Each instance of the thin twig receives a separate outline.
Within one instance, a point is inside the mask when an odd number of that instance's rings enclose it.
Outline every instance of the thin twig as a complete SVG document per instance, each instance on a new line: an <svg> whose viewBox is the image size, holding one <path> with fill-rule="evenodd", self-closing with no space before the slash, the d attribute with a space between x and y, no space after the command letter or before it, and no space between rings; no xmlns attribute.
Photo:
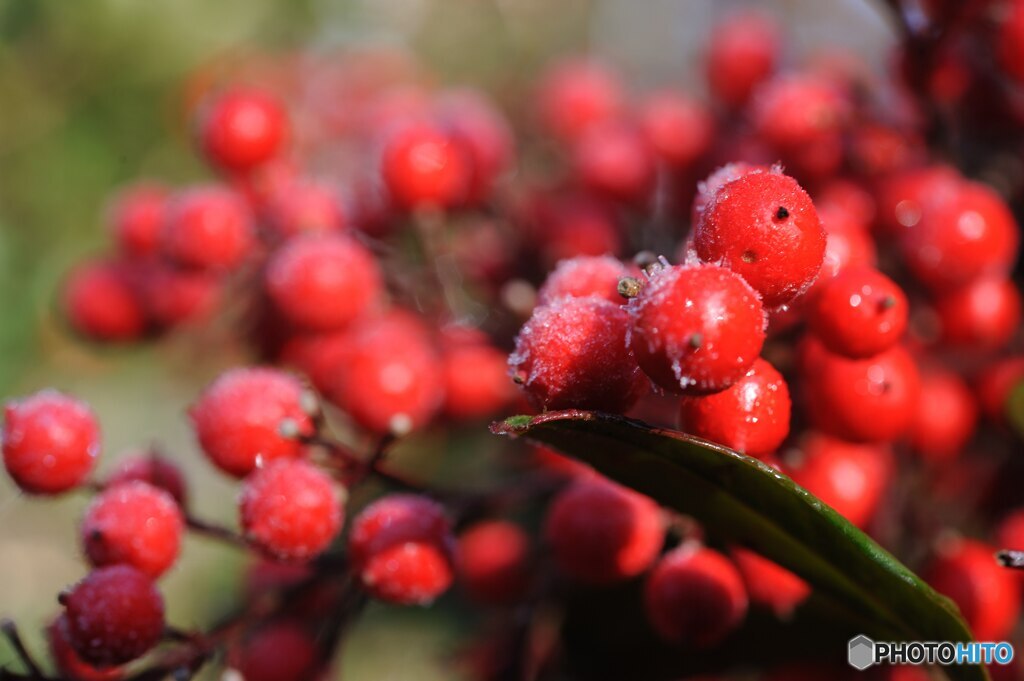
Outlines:
<svg viewBox="0 0 1024 681"><path fill-rule="evenodd" d="M7 639L30 676L36 678L43 679L45 676L25 645L18 631L17 626L14 621L6 618L0 621L0 630Z"/></svg>
<svg viewBox="0 0 1024 681"><path fill-rule="evenodd" d="M190 515L185 518L188 529L198 534L219 540L233 546L246 548L249 546L247 541L239 534L227 528L204 521Z"/></svg>

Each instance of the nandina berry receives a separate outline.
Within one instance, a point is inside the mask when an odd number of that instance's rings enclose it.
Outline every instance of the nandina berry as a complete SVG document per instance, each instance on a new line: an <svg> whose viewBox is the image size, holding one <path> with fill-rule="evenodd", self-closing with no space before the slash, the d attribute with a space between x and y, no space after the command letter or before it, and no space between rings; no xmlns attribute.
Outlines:
<svg viewBox="0 0 1024 681"><path fill-rule="evenodd" d="M654 500L604 479L587 477L577 480L559 494L551 504L545 521L544 535L561 570L570 577L590 584L607 584L635 577L652 565L664 544L665 524L662 512Z"/></svg>
<svg viewBox="0 0 1024 681"><path fill-rule="evenodd" d="M936 310L940 322L943 342L955 346L988 349L997 349L1007 345L1021 325L1023 303L1021 293L1012 280L998 277L981 279L958 290L942 295L936 302Z"/></svg>
<svg viewBox="0 0 1024 681"><path fill-rule="evenodd" d="M855 444L817 433L809 433L800 441L800 458L786 469L793 480L816 496L856 526L862 528L866 527L875 515L891 475L892 463L889 451L878 446Z"/></svg>
<svg viewBox="0 0 1024 681"><path fill-rule="evenodd" d="M528 584L529 574L528 568L530 545L529 537L521 527L509 521L490 520L479 522L468 528L459 536L457 548L457 572L459 581L473 600L485 604L504 604L517 601L523 595Z"/></svg>
<svg viewBox="0 0 1024 681"><path fill-rule="evenodd" d="M649 198L654 188L655 170L654 156L645 139L637 129L621 123L592 126L576 141L573 152L573 166L580 182L587 190L611 200L632 204L639 204Z"/></svg>
<svg viewBox="0 0 1024 681"><path fill-rule="evenodd" d="M947 461L957 456L973 435L978 416L978 410L971 392L965 382L953 372L944 370L930 370L922 373L920 397L915 404L913 417L908 434L909 444L922 457L931 461Z"/></svg>
<svg viewBox="0 0 1024 681"><path fill-rule="evenodd" d="M2 435L2 447L4 463L8 473L22 491L32 494L57 494L69 490L83 483L94 467L100 448L100 429L94 413L85 403L53 390L44 390L24 398L8 402L5 407Z"/></svg>
<svg viewBox="0 0 1024 681"><path fill-rule="evenodd" d="M763 606L771 610L777 617L788 619L796 608L808 598L811 592L811 587L807 582L782 566L748 549L733 547L730 551L730 556L741 574L751 603Z"/></svg>
<svg viewBox="0 0 1024 681"><path fill-rule="evenodd" d="M652 95L642 102L638 114L640 126L649 147L659 159L674 168L688 168L702 158L711 147L715 139L716 121L706 106L681 93L666 90Z"/></svg>
<svg viewBox="0 0 1024 681"><path fill-rule="evenodd" d="M844 269L820 288L816 293L808 311L808 320L812 331L829 351L851 358L868 358L888 349L898 342L906 329L909 309L906 295L896 283L882 273L870 268L859 267Z"/></svg>
<svg viewBox="0 0 1024 681"><path fill-rule="evenodd" d="M637 296L627 306L633 322L629 343L643 371L659 386L673 393L704 394L723 390L742 378L757 359L765 339L765 317L758 294L738 275L724 267L708 266L670 266L654 274Z"/></svg>
<svg viewBox="0 0 1024 681"><path fill-rule="evenodd" d="M741 624L747 613L748 597L739 571L725 556L714 550L687 542L667 554L654 566L644 585L644 605L648 620L657 634L666 641L677 644L683 643L699 647L709 647L717 644Z"/></svg>
<svg viewBox="0 0 1024 681"><path fill-rule="evenodd" d="M309 560L324 551L341 529L343 521L343 510L340 496L329 476L306 461L284 459L271 462L256 470L244 480L239 502L240 522L247 539L269 556L282 560Z"/></svg>
<svg viewBox="0 0 1024 681"><path fill-rule="evenodd" d="M437 115L451 136L466 150L472 168L470 185L467 201L471 204L481 203L488 198L496 181L511 165L515 151L515 141L508 121L499 109L475 89L459 89L445 92L439 99Z"/></svg>
<svg viewBox="0 0 1024 681"><path fill-rule="evenodd" d="M938 591L951 598L956 603L977 641L1004 641L1015 625L1020 609L1020 582L1017 575L999 565L994 558L995 548L980 542L967 539L955 539L940 545L937 556L924 574L927 581Z"/></svg>
<svg viewBox="0 0 1024 681"><path fill-rule="evenodd" d="M623 413L633 406L642 393L649 389L649 383L637 365L636 358L627 346L629 317L623 309L603 299L594 296L585 298L562 298L537 308L518 334L515 350L508 358L510 375L522 387L531 403L540 410L553 410L574 408Z"/></svg>
<svg viewBox="0 0 1024 681"><path fill-rule="evenodd" d="M91 261L78 266L68 277L64 284L63 299L63 308L71 327L84 337L105 342L120 342L138 340L146 331L146 314L135 286L133 269L123 263L107 261Z"/></svg>
<svg viewBox="0 0 1024 681"><path fill-rule="evenodd" d="M985 277L1007 275L1016 259L1020 243L1020 231L1007 205L995 191L983 184L963 181L945 200L935 199L939 204L924 214L920 220L901 235L900 246L908 268L923 283L936 290L947 290L961 287Z"/></svg>
<svg viewBox="0 0 1024 681"><path fill-rule="evenodd" d="M184 475L179 466L164 456L155 452L150 451L132 454L122 459L115 470L107 479L104 486L108 488L132 481L141 481L168 492L183 509L186 505L187 487Z"/></svg>
<svg viewBox="0 0 1024 681"><path fill-rule="evenodd" d="M383 316L362 321L355 327L340 349L339 364L333 367L327 379L327 395L360 426L373 432L382 433L390 432L401 433L424 426L437 414L443 403L444 380L439 357L427 330L419 319L410 313L395 311Z"/></svg>
<svg viewBox="0 0 1024 681"><path fill-rule="evenodd" d="M328 183L309 179L299 179L287 183L271 193L267 200L264 210L268 224L279 237L286 239L300 234L309 233L338 232L344 230L348 223L339 191Z"/></svg>
<svg viewBox="0 0 1024 681"><path fill-rule="evenodd" d="M976 383L977 398L983 413L993 424L1005 424L1008 416L1008 405L1012 392L1024 384L1024 356L1015 356L996 361L984 369L979 376Z"/></svg>
<svg viewBox="0 0 1024 681"><path fill-rule="evenodd" d="M817 427L838 437L858 442L884 442L893 440L904 434L910 426L920 391L920 382L917 368L912 357L904 347L897 345L871 358L855 360L830 353L810 337L805 347L806 361L802 376L805 398L805 408L811 420Z"/></svg>
<svg viewBox="0 0 1024 681"><path fill-rule="evenodd" d="M143 481L131 481L110 487L95 497L86 511L81 527L81 537L86 555L92 565L98 567L119 564L131 565L154 579L158 578L177 561L184 524L182 511L172 495Z"/></svg>
<svg viewBox="0 0 1024 681"><path fill-rule="evenodd" d="M182 267L205 270L218 270L235 268L250 253L255 244L254 229L249 209L235 192L218 186L198 186L183 191L173 197L169 204L167 217L160 236L162 253Z"/></svg>
<svg viewBox="0 0 1024 681"><path fill-rule="evenodd" d="M329 331L345 327L379 301L382 291L382 276L375 260L368 250L353 239L339 235L305 235L291 239L270 257L265 274L266 288L270 298L283 316L298 327L312 331Z"/></svg>
<svg viewBox="0 0 1024 681"><path fill-rule="evenodd" d="M446 342L442 350L441 359L444 387L444 401L442 409L446 417L457 420L467 420L483 418L495 414L512 401L515 395L507 374L507 355L485 341L461 343Z"/></svg>
<svg viewBox="0 0 1024 681"><path fill-rule="evenodd" d="M101 667L120 665L142 656L159 642L164 632L164 603L152 580L141 571L128 565L116 565L96 569L60 597L61 602L65 607L68 639L78 656L88 664Z"/></svg>
<svg viewBox="0 0 1024 681"><path fill-rule="evenodd" d="M576 139L592 126L614 120L624 108L622 88L617 75L601 62L579 59L570 59L555 64L543 75L537 96L539 117L542 125L559 139L570 141Z"/></svg>
<svg viewBox="0 0 1024 681"><path fill-rule="evenodd" d="M228 651L228 664L246 681L297 681L316 678L318 651L316 640L299 621L279 620L262 625L255 631L248 634L242 642Z"/></svg>
<svg viewBox="0 0 1024 681"><path fill-rule="evenodd" d="M778 371L765 360L758 358L742 378L724 391L711 395L682 398L679 415L681 429L690 434L716 442L754 457L761 458L774 452L789 434L791 402L787 383Z"/></svg>
<svg viewBox="0 0 1024 681"><path fill-rule="evenodd" d="M626 301L618 291L618 284L621 279L633 273L619 260L610 256L579 256L560 261L549 274L538 292L538 303L544 305L564 296L577 297L598 296L618 305L622 304Z"/></svg>
<svg viewBox="0 0 1024 681"><path fill-rule="evenodd" d="M730 108L738 108L747 102L755 88L769 77L775 69L780 49L780 41L777 28L769 19L754 13L743 13L733 17L715 27L710 39L706 63L708 84L714 97Z"/></svg>
<svg viewBox="0 0 1024 681"><path fill-rule="evenodd" d="M388 141L383 151L382 166L382 175L393 201L398 207L408 210L420 208L447 209L461 205L469 196L472 178L472 165L465 148L454 140L451 135L434 126L425 124L407 126L395 133Z"/></svg>
<svg viewBox="0 0 1024 681"><path fill-rule="evenodd" d="M623 248L621 230L612 211L604 204L585 196L571 196L543 197L533 205L533 222L531 231L539 246L543 261L550 266L560 261L580 256L598 256L619 254Z"/></svg>
<svg viewBox="0 0 1024 681"><path fill-rule="evenodd" d="M287 115L282 104L270 94L259 90L238 88L222 93L203 111L198 124L198 132L203 153L208 161L217 168L232 173L243 173L248 172L279 155L287 141L289 124Z"/></svg>
<svg viewBox="0 0 1024 681"><path fill-rule="evenodd" d="M826 242L826 235L811 199L794 179L776 170L750 172L722 186L706 209L694 233L694 247L701 260L725 266L740 274L762 296L765 307L774 308L786 303L804 291L813 281L822 265Z"/></svg>
<svg viewBox="0 0 1024 681"><path fill-rule="evenodd" d="M76 681L116 681L123 676L123 670L118 667L96 667L82 660L71 644L68 635L68 624L66 614L61 614L51 622L46 631L50 653L59 673L64 677Z"/></svg>
<svg viewBox="0 0 1024 681"><path fill-rule="evenodd" d="M299 436L312 434L313 424L308 409L309 394L298 379L282 371L268 368L236 368L222 374L208 387L188 411L201 447L214 464L230 475L243 478L260 464L283 458L297 458L305 452Z"/></svg>
<svg viewBox="0 0 1024 681"><path fill-rule="evenodd" d="M107 218L120 253L131 258L147 258L156 254L159 243L159 235L163 224L169 191L164 186L149 182L141 182L124 188L115 195L107 209Z"/></svg>
<svg viewBox="0 0 1024 681"><path fill-rule="evenodd" d="M411 605L428 604L450 587L453 577L452 553L454 540L451 531L451 525L442 506L425 497L409 494L392 494L369 504L353 521L348 544L352 568L368 591L377 598L391 603Z"/></svg>

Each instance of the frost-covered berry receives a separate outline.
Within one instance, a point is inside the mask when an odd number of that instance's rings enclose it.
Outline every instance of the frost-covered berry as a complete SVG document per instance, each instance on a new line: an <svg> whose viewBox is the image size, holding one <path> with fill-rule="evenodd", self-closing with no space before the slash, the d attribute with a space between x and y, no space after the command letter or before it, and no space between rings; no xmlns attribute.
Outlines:
<svg viewBox="0 0 1024 681"><path fill-rule="evenodd" d="M240 196L225 188L214 186L201 186L185 190L171 199L166 220L160 238L161 250L171 261L183 267L204 270L219 270L235 268L249 254L256 242L250 211Z"/></svg>
<svg viewBox="0 0 1024 681"><path fill-rule="evenodd" d="M134 272L124 263L108 261L93 261L78 266L69 275L63 286L63 309L69 323L74 331L87 338L105 342L121 342L137 340L146 332L146 314L136 289Z"/></svg>
<svg viewBox="0 0 1024 681"><path fill-rule="evenodd" d="M85 403L53 390L44 390L30 396L10 402L5 406L2 446L4 464L10 476L23 491L33 494L57 494L71 489L82 483L93 469L100 450L100 430L95 415Z"/></svg>
<svg viewBox="0 0 1024 681"><path fill-rule="evenodd" d="M343 511L340 496L330 477L307 461L286 459L272 462L252 473L244 480L239 505L241 524L247 539L268 555L281 560L309 560L325 550L340 530L343 522Z"/></svg>
<svg viewBox="0 0 1024 681"><path fill-rule="evenodd" d="M149 182L141 182L122 189L115 195L107 209L109 224L120 253L130 258L146 258L156 254L167 203L168 190L161 185Z"/></svg>
<svg viewBox="0 0 1024 681"><path fill-rule="evenodd" d="M762 306L756 292L737 274L724 268L713 266L672 266L656 273L636 298L630 301L628 309L633 320L629 343L643 371L659 386L673 393L704 394L723 390L743 377L758 357L765 339L765 319Z"/></svg>
<svg viewBox="0 0 1024 681"><path fill-rule="evenodd" d="M538 304L546 305L561 297L579 297L598 296L618 305L624 304L625 300L618 292L618 284L621 279L631 274L630 270L619 260L610 256L580 256L560 261L549 274L538 292Z"/></svg>
<svg viewBox="0 0 1024 681"><path fill-rule="evenodd" d="M305 389L300 381L290 374L270 368L236 368L221 374L189 409L189 415L202 449L219 468L236 477L244 477L259 464L282 458L296 458L303 454L305 448L297 436L312 434L313 424L309 413Z"/></svg>
<svg viewBox="0 0 1024 681"><path fill-rule="evenodd" d="M549 509L544 526L544 535L561 570L570 577L591 584L608 584L638 576L654 562L664 543L665 525L662 511L653 500L607 480L596 478L582 478L573 483L556 497Z"/></svg>
<svg viewBox="0 0 1024 681"><path fill-rule="evenodd" d="M522 387L531 403L538 409L551 410L575 408L625 413L650 386L627 345L630 318L622 308L601 298L592 296L584 298L562 298L536 308L516 339L515 350L509 358L510 375Z"/></svg>
<svg viewBox="0 0 1024 681"><path fill-rule="evenodd" d="M408 605L428 605L451 585L453 578L453 539L451 525L442 506L425 497L409 494L392 494L374 502L361 511L352 523L348 547L353 570L366 590L375 597L386 602Z"/></svg>
<svg viewBox="0 0 1024 681"><path fill-rule="evenodd" d="M303 235L290 240L271 257L267 265L265 276L266 289L277 310L289 321L302 329L310 331L329 331L345 327L379 300L382 291L382 277L376 261L367 249L348 237L337 235Z"/></svg>
<svg viewBox="0 0 1024 681"><path fill-rule="evenodd" d="M105 487L110 487L132 481L141 481L163 490L170 494L181 507L185 507L187 495L187 485L184 475L179 466L165 457L155 452L142 452L125 457L121 460L115 470L106 480Z"/></svg>
<svg viewBox="0 0 1024 681"><path fill-rule="evenodd" d="M741 574L751 603L763 606L771 610L778 617L785 619L790 617L795 609L809 597L812 589L807 582L780 565L750 550L737 547L733 547L730 551L730 556Z"/></svg>
<svg viewBox="0 0 1024 681"><path fill-rule="evenodd" d="M528 568L530 545L529 537L521 527L509 521L489 520L479 522L465 530L458 538L457 555L458 579L474 601L486 604L502 604L516 601L523 595L528 583L529 575Z"/></svg>
<svg viewBox="0 0 1024 681"><path fill-rule="evenodd" d="M851 358L867 358L886 350L898 342L906 328L909 308L906 296L897 284L880 272L870 268L848 268L839 273L816 292L807 316L813 332L829 351Z"/></svg>
<svg viewBox="0 0 1024 681"><path fill-rule="evenodd" d="M238 672L245 681L285 681L315 678L318 651L315 638L298 621L282 620L266 624L250 634L238 645L228 652L228 665Z"/></svg>
<svg viewBox="0 0 1024 681"><path fill-rule="evenodd" d="M472 174L471 161L465 148L446 132L434 126L426 124L416 124L397 131L387 142L383 151L382 166L382 176L393 201L398 207L409 210L419 208L453 208L465 202L471 190Z"/></svg>
<svg viewBox="0 0 1024 681"><path fill-rule="evenodd" d="M145 654L159 642L164 632L164 603L152 580L136 568L126 565L117 565L96 569L60 597L65 609L68 639L78 656L87 663L96 666L111 666L124 664Z"/></svg>
<svg viewBox="0 0 1024 681"><path fill-rule="evenodd" d="M92 565L99 567L118 564L131 565L155 580L174 564L178 557L184 524L183 512L172 496L163 490L142 481L129 481L108 488L94 498L86 511L81 528L81 537L86 555Z"/></svg>
<svg viewBox="0 0 1024 681"><path fill-rule="evenodd" d="M765 360L758 358L742 378L724 391L707 396L683 397L680 406L680 427L686 432L721 444L751 456L761 458L774 452L785 439L789 432L791 402L787 384L781 374Z"/></svg>
<svg viewBox="0 0 1024 681"><path fill-rule="evenodd" d="M251 89L234 89L221 94L203 111L198 123L198 132L203 153L208 161L215 167L228 172L247 172L277 156L282 150L288 135L288 118L282 104L267 92Z"/></svg>
<svg viewBox="0 0 1024 681"><path fill-rule="evenodd" d="M667 554L658 562L647 579L644 588L644 605L649 620L656 633L665 640L672 643L706 647L716 644L738 627L747 614L748 598L740 573L726 557L716 551L692 544L684 544Z"/></svg>
<svg viewBox="0 0 1024 681"><path fill-rule="evenodd" d="M826 243L826 235L811 199L793 178L774 170L769 172L753 171L723 185L706 208L694 234L694 247L701 260L725 266L740 274L761 296L766 307L775 308L788 302L804 291L813 281L822 265Z"/></svg>

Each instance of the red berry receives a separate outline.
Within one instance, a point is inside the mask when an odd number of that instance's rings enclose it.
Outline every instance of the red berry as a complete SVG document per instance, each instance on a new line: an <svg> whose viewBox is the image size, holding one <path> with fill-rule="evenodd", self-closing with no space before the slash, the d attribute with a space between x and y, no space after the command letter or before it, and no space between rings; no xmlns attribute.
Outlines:
<svg viewBox="0 0 1024 681"><path fill-rule="evenodd" d="M935 560L925 573L927 581L938 591L951 598L957 605L978 641L1004 641L1013 629L1020 611L1020 583L1015 574L999 565L994 558L995 548L976 541L963 539L948 542L941 546Z"/></svg>
<svg viewBox="0 0 1024 681"><path fill-rule="evenodd" d="M61 595L61 602L65 606L68 640L81 659L91 665L103 667L123 664L142 656L159 642L164 632L164 603L152 580L136 568L126 565L116 565L96 569L67 592Z"/></svg>
<svg viewBox="0 0 1024 681"><path fill-rule="evenodd" d="M608 256L579 256L574 258L560 261L549 275L538 292L538 303L544 305L563 297L578 297L597 296L617 305L622 305L626 301L618 292L618 281L624 277L631 275L630 270L618 259Z"/></svg>
<svg viewBox="0 0 1024 681"><path fill-rule="evenodd" d="M209 385L199 399L188 411L201 446L213 463L230 475L243 478L260 464L283 458L297 458L305 452L299 436L312 434L313 426L307 407L304 387L297 379L289 374L270 368L237 368L225 372Z"/></svg>
<svg viewBox="0 0 1024 681"><path fill-rule="evenodd" d="M228 660L230 667L238 672L245 681L295 681L316 678L318 651L315 638L297 621L281 620L264 625L247 636L243 642L229 651Z"/></svg>
<svg viewBox="0 0 1024 681"><path fill-rule="evenodd" d="M878 225L881 231L894 235L902 235L917 228L922 219L927 220L940 207L947 203L958 191L963 181L958 171L954 168L943 165L934 165L898 173L884 180L880 187L879 196Z"/></svg>
<svg viewBox="0 0 1024 681"><path fill-rule="evenodd" d="M473 89L461 89L447 92L440 100L438 115L451 136L464 147L471 162L472 172L468 199L470 203L480 203L488 198L497 179L511 164L515 151L514 140L509 123L495 105Z"/></svg>
<svg viewBox="0 0 1024 681"><path fill-rule="evenodd" d="M430 125L420 124L406 127L395 134L388 142L383 152L382 167L383 177L393 200L398 206L405 209L428 208L448 209L461 205L468 198L472 179L472 166L465 149L448 134Z"/></svg>
<svg viewBox="0 0 1024 681"><path fill-rule="evenodd" d="M888 451L873 445L858 445L812 432L803 438L800 445L801 459L787 471L795 482L805 488L858 527L863 528L867 526L877 511L891 473L891 457Z"/></svg>
<svg viewBox="0 0 1024 681"><path fill-rule="evenodd" d="M70 274L64 285L63 306L69 322L75 331L90 339L108 342L132 341L141 337L146 329L146 317L137 292L130 269L118 262L95 261L81 265Z"/></svg>
<svg viewBox="0 0 1024 681"><path fill-rule="evenodd" d="M179 552L184 521L180 507L170 494L145 482L133 481L110 487L95 497L87 510L82 523L81 534L85 552L91 564L98 567L117 564L129 564L155 580L176 562Z"/></svg>
<svg viewBox="0 0 1024 681"><path fill-rule="evenodd" d="M289 127L287 115L281 103L268 93L256 90L234 89L219 95L203 113L199 125L202 150L208 161L216 167L228 172L248 172L279 155L285 145Z"/></svg>
<svg viewBox="0 0 1024 681"><path fill-rule="evenodd" d="M183 509L186 504L186 495L187 485L183 474L178 465L161 455L154 452L141 452L126 457L122 459L113 474L109 476L105 484L107 488L133 481L142 481L168 492Z"/></svg>
<svg viewBox="0 0 1024 681"><path fill-rule="evenodd" d="M652 565L664 543L665 527L662 511L654 501L629 489L602 479L584 478L576 481L558 495L550 506L545 522L544 535L560 568L570 577L592 584L607 584L635 577Z"/></svg>
<svg viewBox="0 0 1024 681"><path fill-rule="evenodd" d="M877 253L875 244L870 234L858 224L855 217L846 209L839 209L830 204L818 209L827 238L826 246L822 267L811 291L816 292L822 289L833 278L847 268L869 268L877 265Z"/></svg>
<svg viewBox="0 0 1024 681"><path fill-rule="evenodd" d="M971 392L963 380L954 373L947 371L930 371L922 373L920 399L915 403L913 419L909 431L909 441L914 450L924 458L931 461L946 461L957 456L973 435L977 420L978 410Z"/></svg>
<svg viewBox="0 0 1024 681"><path fill-rule="evenodd" d="M767 171L771 169L767 166L754 165L744 162L732 162L718 168L702 181L698 183L691 214L691 225L697 225L701 220L704 213L722 186L739 178L746 174L755 170Z"/></svg>
<svg viewBox="0 0 1024 681"><path fill-rule="evenodd" d="M773 308L788 302L805 290L813 281L822 265L826 242L826 235L810 198L793 179L779 172L752 171L721 187L705 211L694 235L694 247L702 261L721 264L742 275L750 285L760 293L766 307Z"/></svg>
<svg viewBox="0 0 1024 681"><path fill-rule="evenodd" d="M901 288L892 280L876 270L868 268L847 268L836 275L817 292L808 312L808 320L813 332L829 351L851 358L868 358L886 350L898 342L906 329L909 307L906 296Z"/></svg>
<svg viewBox="0 0 1024 681"><path fill-rule="evenodd" d="M349 537L349 554L353 569L369 592L376 597L387 602L410 605L430 603L450 586L453 578L451 525L440 505L424 497L408 494L394 494L378 500L365 508L354 520Z"/></svg>
<svg viewBox="0 0 1024 681"><path fill-rule="evenodd" d="M376 261L367 249L348 237L335 235L309 235L293 238L275 253L268 262L265 277L268 294L280 313L300 328L316 331L329 331L345 327L377 302L382 292L382 277Z"/></svg>
<svg viewBox="0 0 1024 681"><path fill-rule="evenodd" d="M562 298L536 309L517 337L515 350L508 360L510 375L522 386L528 399L537 409L552 410L573 408L625 413L650 386L626 344L630 318L622 308L598 297L582 298Z"/></svg>
<svg viewBox="0 0 1024 681"><path fill-rule="evenodd" d="M1005 14L999 27L995 51L1000 65L1007 75L1018 83L1024 82L1024 3L1018 1L1006 3L1002 6L1005 10Z"/></svg>
<svg viewBox="0 0 1024 681"><path fill-rule="evenodd" d="M328 379L328 396L361 427L377 433L404 433L421 427L430 422L442 405L444 382L440 359L423 324L413 315L402 312L393 312L378 318L366 320L353 329L340 354L340 361Z"/></svg>
<svg viewBox="0 0 1024 681"><path fill-rule="evenodd" d="M978 401L985 416L992 422L998 424L1005 424L1008 412L1008 403L1013 390L1024 384L1024 356L1015 356L998 361L987 367L981 374L978 379L976 388Z"/></svg>
<svg viewBox="0 0 1024 681"><path fill-rule="evenodd" d="M730 550L730 554L741 575L751 602L769 608L780 618L788 619L796 608L806 600L812 591L810 585L794 573L750 550L735 547Z"/></svg>
<svg viewBox="0 0 1024 681"><path fill-rule="evenodd" d="M516 524L506 521L493 520L480 522L467 529L459 536L457 550L457 563L459 580L474 601L485 604L504 604L514 602L522 597L528 584L528 567L530 543L526 532Z"/></svg>
<svg viewBox="0 0 1024 681"><path fill-rule="evenodd" d="M724 268L713 266L673 266L656 273L629 305L633 326L629 342L643 371L659 386L673 393L704 394L723 390L742 378L757 359L765 338L765 316L757 293L738 275Z"/></svg>
<svg viewBox="0 0 1024 681"><path fill-rule="evenodd" d="M289 182L270 195L265 209L267 221L277 235L286 239L293 236L306 233L338 232L345 228L347 220L343 210L339 193L335 188L326 183L304 179Z"/></svg>
<svg viewBox="0 0 1024 681"><path fill-rule="evenodd" d="M650 149L664 162L674 168L686 168L697 162L711 147L715 139L715 119L706 107L685 95L671 91L664 91L650 96L642 103L639 113L640 125Z"/></svg>
<svg viewBox="0 0 1024 681"><path fill-rule="evenodd" d="M808 415L816 426L839 437L858 442L884 442L893 440L904 434L910 426L914 413L914 407L920 391L918 370L911 356L905 348L897 346L868 359L854 360L832 354L815 343L808 343L808 362L802 377Z"/></svg>
<svg viewBox="0 0 1024 681"><path fill-rule="evenodd" d="M613 72L601 63L579 59L570 59L558 63L551 67L543 77L538 93L539 115L541 122L549 132L564 140L576 139L591 126L613 120L623 108L623 96L618 78Z"/></svg>
<svg viewBox="0 0 1024 681"><path fill-rule="evenodd" d="M343 512L340 497L330 477L306 461L285 459L270 462L247 477L243 484L239 505L241 522L246 538L268 555L281 560L309 560L324 551L342 528Z"/></svg>
<svg viewBox="0 0 1024 681"><path fill-rule="evenodd" d="M684 544L664 556L657 564L647 579L644 589L644 603L647 616L656 633L670 643L683 643L699 647L709 647L718 643L739 626L745 617L748 607L748 598L739 571L726 557L716 551L691 544Z"/></svg>
<svg viewBox="0 0 1024 681"><path fill-rule="evenodd" d="M713 395L683 398L680 407L680 427L688 433L719 443L753 457L761 458L774 452L789 434L791 403L787 384L781 375L765 360L758 358L744 377L725 390Z"/></svg>
<svg viewBox="0 0 1024 681"><path fill-rule="evenodd" d="M76 681L116 681L123 676L122 669L115 667L96 667L82 660L72 646L68 637L68 624L66 615L62 614L52 621L46 630L50 653L59 673L64 677Z"/></svg>
<svg viewBox="0 0 1024 681"><path fill-rule="evenodd" d="M655 170L653 153L638 130L620 123L592 126L576 141L573 158L574 168L582 185L597 195L625 203L638 204L649 198L654 188Z"/></svg>
<svg viewBox="0 0 1024 681"><path fill-rule="evenodd" d="M444 399L443 412L447 417L458 420L469 420L487 417L497 413L511 401L514 395L507 373L507 358L505 353L485 342L474 342L462 344L449 344L443 351L441 357L444 387Z"/></svg>
<svg viewBox="0 0 1024 681"><path fill-rule="evenodd" d="M206 272L180 269L167 265L156 264L146 269L141 278L139 295L147 317L158 329L167 329L209 318L221 302L222 286L220 279L216 275Z"/></svg>
<svg viewBox="0 0 1024 681"><path fill-rule="evenodd" d="M100 431L95 415L85 403L53 390L44 390L25 398L7 403L2 434L2 445L4 464L9 474L22 491L32 494L57 494L69 490L83 483L92 470L100 450Z"/></svg>
<svg viewBox="0 0 1024 681"><path fill-rule="evenodd" d="M747 102L755 88L772 74L775 68L779 50L779 38L777 28L769 19L753 13L744 13L719 24L712 33L707 58L707 74L709 87L716 98L731 108L737 108Z"/></svg>
<svg viewBox="0 0 1024 681"><path fill-rule="evenodd" d="M214 270L234 268L247 256L254 246L254 237L252 219L249 210L239 196L230 190L214 186L192 188L180 193L172 199L168 209L168 216L161 234L161 247L164 254L177 264L193 269Z"/></svg>
<svg viewBox="0 0 1024 681"><path fill-rule="evenodd" d="M158 184L143 182L121 189L108 206L108 220L111 226L114 238L121 253L130 258L146 258L156 254L167 205L168 189Z"/></svg>
<svg viewBox="0 0 1024 681"><path fill-rule="evenodd" d="M1005 346L1011 341L1021 324L1023 303L1020 291L1012 280L999 278L985 278L953 292L944 295L935 303L941 326L943 341L951 345L985 349L997 349Z"/></svg>

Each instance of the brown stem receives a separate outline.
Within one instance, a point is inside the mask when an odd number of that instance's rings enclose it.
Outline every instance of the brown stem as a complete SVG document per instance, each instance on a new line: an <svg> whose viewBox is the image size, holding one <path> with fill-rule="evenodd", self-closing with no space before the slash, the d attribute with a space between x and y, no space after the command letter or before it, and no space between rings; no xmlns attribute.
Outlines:
<svg viewBox="0 0 1024 681"><path fill-rule="evenodd" d="M201 520L188 514L185 519L187 527L192 531L198 534L218 540L233 546L248 548L248 542L239 534L227 528Z"/></svg>
<svg viewBox="0 0 1024 681"><path fill-rule="evenodd" d="M26 647L22 639L15 623L11 620L6 618L0 621L0 631L8 641L18 657L24 666L30 677L40 679L44 679L45 677L40 668Z"/></svg>

